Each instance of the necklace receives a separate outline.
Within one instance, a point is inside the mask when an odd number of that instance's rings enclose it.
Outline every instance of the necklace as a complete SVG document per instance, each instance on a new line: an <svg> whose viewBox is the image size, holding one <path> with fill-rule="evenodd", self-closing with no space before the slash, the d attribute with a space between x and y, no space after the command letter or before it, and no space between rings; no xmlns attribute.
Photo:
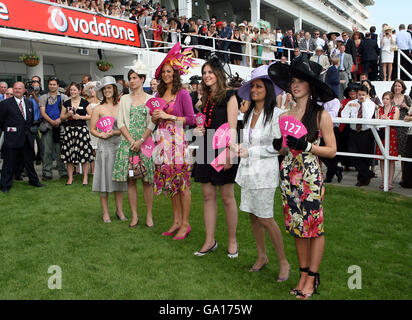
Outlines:
<svg viewBox="0 0 412 320"><path fill-rule="evenodd" d="M262 109L258 112L257 113L254 109L253 112L254 115L259 115L262 111L264 109Z"/></svg>
<svg viewBox="0 0 412 320"><path fill-rule="evenodd" d="M208 112L207 111L207 107L208 109L211 94L209 93L205 106L203 109L203 112L206 116L205 127L209 127L211 124L211 122L213 110L215 106L215 102L213 102Z"/></svg>

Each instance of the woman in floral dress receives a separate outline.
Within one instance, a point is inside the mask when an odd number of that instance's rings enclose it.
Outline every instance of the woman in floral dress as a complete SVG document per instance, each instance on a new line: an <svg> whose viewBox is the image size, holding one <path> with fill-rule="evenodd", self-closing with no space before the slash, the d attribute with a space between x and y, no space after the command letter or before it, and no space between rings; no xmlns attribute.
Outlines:
<svg viewBox="0 0 412 320"><path fill-rule="evenodd" d="M194 125L195 120L191 97L187 91L182 88L181 75L187 72L186 66L190 66L192 60L184 54L180 52L181 48L180 43L176 43L156 70L155 77L159 80L158 91L158 96L166 101L167 105L166 110L154 110L152 117L153 122L158 124L155 137L156 145L154 153L155 168L154 179L154 191L156 195L163 193L171 198L173 210L173 224L162 236L171 236L175 234L174 240L184 240L191 231L189 220L191 203L190 180L192 166L188 146L184 132L184 125Z"/></svg>
<svg viewBox="0 0 412 320"><path fill-rule="evenodd" d="M309 61L303 56L294 60L291 65L277 63L269 66L269 75L273 82L282 89L292 94L296 102L296 106L281 116L292 116L304 124L308 133L299 139L291 135L287 135L286 139L289 149L281 165L280 172L283 209L286 228L287 233L295 237L295 242L300 268L300 282L289 292L301 299L308 299L315 293L320 282L318 270L321 262L325 242L324 233L323 206L324 189L322 173L318 157L333 158L336 153L336 142L333 130L333 124L329 112L323 112L323 107L318 105L317 101L326 102L336 97L332 90L323 82L318 77L322 70L321 66L315 62ZM273 140L273 145L276 150L281 150L283 138ZM320 136L324 138L325 146L319 146Z"/></svg>
<svg viewBox="0 0 412 320"><path fill-rule="evenodd" d="M141 146L151 134L155 127L151 120L148 107L144 104L153 96L147 94L143 91L143 87L148 71L147 67L138 61L134 66L129 67L128 77L131 93L121 97L119 107L118 126L122 134L122 139L117 153L113 171L113 180L120 182L128 181L128 194L130 206L132 213L132 219L129 227L133 228L137 226L139 220L137 210L137 191L136 180L128 178L129 168L129 159L137 155L146 167L147 171L146 176L142 179L144 198L147 210L146 223L146 227L153 227L152 207L153 205L153 177L154 167L152 159L145 156L140 150Z"/></svg>

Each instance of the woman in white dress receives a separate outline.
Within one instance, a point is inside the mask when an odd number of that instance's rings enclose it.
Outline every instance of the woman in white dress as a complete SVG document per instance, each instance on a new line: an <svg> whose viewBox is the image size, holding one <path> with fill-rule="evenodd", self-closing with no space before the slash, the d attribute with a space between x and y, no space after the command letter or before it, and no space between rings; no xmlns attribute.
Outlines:
<svg viewBox="0 0 412 320"><path fill-rule="evenodd" d="M395 42L392 36L392 29L390 26L386 26L384 30L384 35L381 40L381 60L383 72L383 80L385 81L389 81L391 80L393 60L394 60L394 51L393 51L395 44Z"/></svg>
<svg viewBox="0 0 412 320"><path fill-rule="evenodd" d="M280 268L277 281L282 282L289 279L290 267L285 255L281 232L273 217L274 195L279 182L279 175L278 152L272 147L272 141L281 137L278 121L282 110L276 107L276 93L281 92L268 77L268 66L262 66L252 71L252 79L243 85L238 91L239 98L252 101L245 114L244 119L243 142L240 146L235 144L230 146L240 155L241 159L236 179L241 188L241 199L240 210L249 213L258 253L257 262L248 270L252 272L261 270L268 262L265 245L265 231L267 232L277 254Z"/></svg>
<svg viewBox="0 0 412 320"><path fill-rule="evenodd" d="M275 60L275 55L274 53L276 50L275 46L277 45L276 38L272 33L270 29L271 28L266 28L265 34L261 35L261 44L263 44L261 57L263 64L269 64L273 61Z"/></svg>

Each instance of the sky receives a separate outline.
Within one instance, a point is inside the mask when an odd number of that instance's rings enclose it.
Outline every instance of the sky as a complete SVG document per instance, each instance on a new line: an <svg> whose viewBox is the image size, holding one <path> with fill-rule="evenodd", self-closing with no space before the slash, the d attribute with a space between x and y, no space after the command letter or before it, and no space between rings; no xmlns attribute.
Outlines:
<svg viewBox="0 0 412 320"><path fill-rule="evenodd" d="M377 30L380 30L383 23L386 23L393 27L398 31L399 25L403 23L407 28L407 25L412 23L412 0L375 0L375 5L366 7L370 13L370 17L368 20L369 23L377 27Z"/></svg>

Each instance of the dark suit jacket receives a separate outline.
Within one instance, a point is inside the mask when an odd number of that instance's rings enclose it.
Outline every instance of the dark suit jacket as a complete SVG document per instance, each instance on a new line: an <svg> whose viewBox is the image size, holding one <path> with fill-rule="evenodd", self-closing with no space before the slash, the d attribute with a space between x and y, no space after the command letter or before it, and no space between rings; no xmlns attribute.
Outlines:
<svg viewBox="0 0 412 320"><path fill-rule="evenodd" d="M336 96L339 96L339 87L340 85L339 72L335 65L333 65L327 69L325 76L325 83L330 87L331 87L334 92L335 92Z"/></svg>
<svg viewBox="0 0 412 320"><path fill-rule="evenodd" d="M34 118L33 103L24 97L24 101L26 108L26 121L24 118L14 97L12 97L0 102L0 125L4 132L4 146L7 148L15 148L15 149L24 147L27 141L32 149L34 145L34 138L30 129L32 125Z"/></svg>
<svg viewBox="0 0 412 320"><path fill-rule="evenodd" d="M345 46L345 53L349 53L352 57L353 63L356 64L356 46L355 42L351 39L349 38Z"/></svg>
<svg viewBox="0 0 412 320"><path fill-rule="evenodd" d="M358 48L358 52L361 56L361 58L363 62L368 61L377 61L378 59L379 53L379 49L376 40L374 40L370 38L365 38L361 43Z"/></svg>
<svg viewBox="0 0 412 320"><path fill-rule="evenodd" d="M288 48L295 48L299 47L299 44L296 38L297 37L293 37L293 47L292 44L288 36L284 36L282 40L282 46Z"/></svg>

